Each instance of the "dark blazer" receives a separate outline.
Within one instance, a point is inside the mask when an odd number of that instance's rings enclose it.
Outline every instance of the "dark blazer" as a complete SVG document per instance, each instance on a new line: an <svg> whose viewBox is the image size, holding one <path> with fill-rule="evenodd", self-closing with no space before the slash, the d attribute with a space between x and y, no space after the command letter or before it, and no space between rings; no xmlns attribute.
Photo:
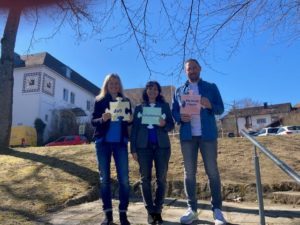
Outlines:
<svg viewBox="0 0 300 225"><path fill-rule="evenodd" d="M105 136L109 128L109 125L111 120L108 120L105 122L101 120L102 114L106 112L104 110L109 109L109 102L114 101L109 93L107 95L98 101L95 101L94 108L94 110L92 114L92 118L91 122L92 124L95 128L94 135L94 139L101 138L105 138ZM128 125L131 125L126 121L122 121L121 130L121 136L120 134L121 139L120 142L124 142L124 137L128 140L129 137L128 132ZM127 101L131 102L126 98L124 96L122 101ZM132 114L131 103L130 105L130 114ZM119 97L123 97L120 94Z"/></svg>
<svg viewBox="0 0 300 225"><path fill-rule="evenodd" d="M142 113L142 108L145 106L150 106L145 104L141 104L136 107L134 113L133 120L133 124L131 132L130 143L131 149L131 153L135 153L138 148L147 148L148 144L148 129L146 124L142 124L141 121L142 119L138 117L138 113ZM163 127L159 127L161 126L154 125L156 129L157 133L158 145L161 148L170 148L170 142L168 134L169 130L170 132L174 127L174 123L169 104L167 103L156 103L155 107L161 107L162 109L162 114L166 115L165 121L166 119L166 125Z"/></svg>

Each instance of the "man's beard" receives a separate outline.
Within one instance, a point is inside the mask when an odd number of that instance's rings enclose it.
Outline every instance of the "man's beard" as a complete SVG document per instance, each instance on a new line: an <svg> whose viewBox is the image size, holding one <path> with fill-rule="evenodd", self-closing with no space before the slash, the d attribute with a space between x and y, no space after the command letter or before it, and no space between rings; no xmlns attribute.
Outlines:
<svg viewBox="0 0 300 225"><path fill-rule="evenodd" d="M189 76L189 80L194 83L195 82L197 82L200 78L200 74L191 74L193 75Z"/></svg>

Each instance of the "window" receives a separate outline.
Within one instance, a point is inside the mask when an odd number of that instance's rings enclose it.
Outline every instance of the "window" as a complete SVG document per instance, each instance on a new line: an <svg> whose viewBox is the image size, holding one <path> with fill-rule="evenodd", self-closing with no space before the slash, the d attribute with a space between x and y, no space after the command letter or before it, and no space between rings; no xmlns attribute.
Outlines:
<svg viewBox="0 0 300 225"><path fill-rule="evenodd" d="M73 136L66 136L65 139L67 141L71 141L75 140L75 137Z"/></svg>
<svg viewBox="0 0 300 225"><path fill-rule="evenodd" d="M88 110L88 112L91 108L91 103L88 99L87 101L86 104L87 102L86 106L86 110Z"/></svg>
<svg viewBox="0 0 300 225"><path fill-rule="evenodd" d="M87 138L86 137L81 135L80 138L80 140L85 141L87 141Z"/></svg>
<svg viewBox="0 0 300 225"><path fill-rule="evenodd" d="M68 101L68 95L69 91L67 89L63 89L63 100Z"/></svg>
<svg viewBox="0 0 300 225"><path fill-rule="evenodd" d="M265 124L266 122L266 118L261 118L257 119L257 124Z"/></svg>
<svg viewBox="0 0 300 225"><path fill-rule="evenodd" d="M48 121L48 114L45 114L45 121Z"/></svg>
<svg viewBox="0 0 300 225"><path fill-rule="evenodd" d="M70 101L73 105L75 102L75 95L72 91L70 94Z"/></svg>
<svg viewBox="0 0 300 225"><path fill-rule="evenodd" d="M61 137L54 142L63 142L65 139L65 137Z"/></svg>
<svg viewBox="0 0 300 225"><path fill-rule="evenodd" d="M279 133L285 131L285 129L283 128L279 128L277 132Z"/></svg>

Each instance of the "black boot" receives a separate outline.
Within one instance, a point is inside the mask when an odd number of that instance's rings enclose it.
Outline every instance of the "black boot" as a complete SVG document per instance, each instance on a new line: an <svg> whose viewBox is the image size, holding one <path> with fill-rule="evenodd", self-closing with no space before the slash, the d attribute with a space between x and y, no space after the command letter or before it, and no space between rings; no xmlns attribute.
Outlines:
<svg viewBox="0 0 300 225"><path fill-rule="evenodd" d="M102 225L109 225L113 224L113 215L112 211L108 211L106 212L105 213L105 217L101 224Z"/></svg>
<svg viewBox="0 0 300 225"><path fill-rule="evenodd" d="M155 216L155 222L160 225L163 224L163 220L161 214L162 213L156 213Z"/></svg>
<svg viewBox="0 0 300 225"><path fill-rule="evenodd" d="M120 224L123 225L130 225L130 222L128 221L126 212L120 212Z"/></svg>
<svg viewBox="0 0 300 225"><path fill-rule="evenodd" d="M148 224L155 224L156 223L155 218L155 213L148 213L148 217L147 220Z"/></svg>

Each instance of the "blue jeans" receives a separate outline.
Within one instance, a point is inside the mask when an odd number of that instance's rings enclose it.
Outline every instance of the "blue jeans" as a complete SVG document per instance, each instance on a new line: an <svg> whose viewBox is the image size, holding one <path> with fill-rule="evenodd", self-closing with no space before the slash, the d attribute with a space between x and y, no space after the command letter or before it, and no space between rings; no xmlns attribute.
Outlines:
<svg viewBox="0 0 300 225"><path fill-rule="evenodd" d="M211 192L212 200L212 211L216 208L221 209L222 205L221 186L220 178L219 173L217 162L217 141L203 141L200 136L193 136L191 141L181 141L181 148L183 156L184 166L184 180L185 192L187 196L188 200L188 207L197 212L196 184L197 162L198 156L198 152L199 148L204 163L205 171L208 177Z"/></svg>
<svg viewBox="0 0 300 225"><path fill-rule="evenodd" d="M163 205L166 188L166 180L168 168L168 164L170 157L171 152L169 148L160 148L153 146L154 147L149 146L148 148L142 149L137 149L138 160L140 168L141 182L141 186L142 194L145 206L149 214L150 213L161 213ZM154 162L156 175L156 183L155 198L153 201L152 194L152 190L151 183L153 162Z"/></svg>
<svg viewBox="0 0 300 225"><path fill-rule="evenodd" d="M96 153L98 164L98 168L100 176L100 190L103 203L103 209L105 212L112 211L111 183L110 166L111 160L111 156L113 156L115 163L119 185L119 201L120 199L119 210L121 212L126 212L128 207L129 201L129 194L130 190L129 181L128 156L128 152L127 145L123 143L124 144L118 143L105 143L100 140L96 140Z"/></svg>

